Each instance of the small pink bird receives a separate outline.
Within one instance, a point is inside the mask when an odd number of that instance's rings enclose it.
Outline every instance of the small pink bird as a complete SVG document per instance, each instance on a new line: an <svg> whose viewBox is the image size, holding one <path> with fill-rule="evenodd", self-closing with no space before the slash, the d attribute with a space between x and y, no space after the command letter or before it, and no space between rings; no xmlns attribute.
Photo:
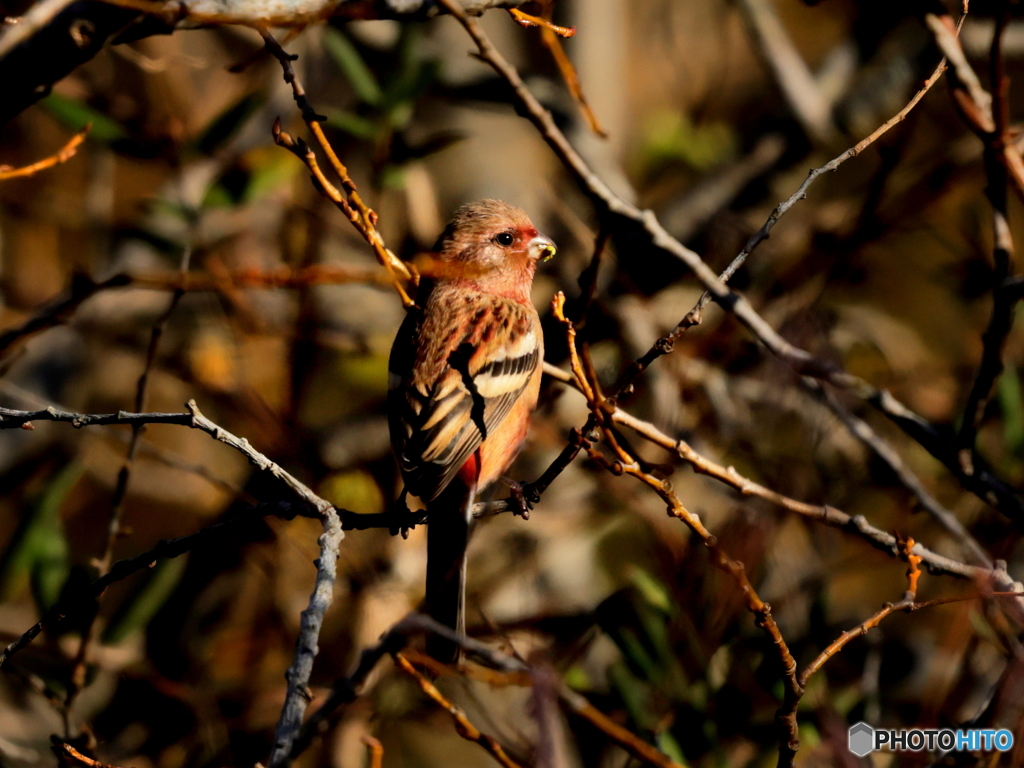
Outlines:
<svg viewBox="0 0 1024 768"><path fill-rule="evenodd" d="M389 364L389 420L391 439L408 493L424 501L428 514L427 613L439 622L464 633L465 555L475 495L498 479L514 459L528 430L530 416L536 405L542 373L543 341L539 317L529 295L538 262L552 258L556 249L551 240L538 232L524 211L494 199L464 205L454 215L435 246L436 260L420 284L416 307L409 312L393 344ZM436 637L428 639L427 652L442 662L458 660L459 647Z"/></svg>

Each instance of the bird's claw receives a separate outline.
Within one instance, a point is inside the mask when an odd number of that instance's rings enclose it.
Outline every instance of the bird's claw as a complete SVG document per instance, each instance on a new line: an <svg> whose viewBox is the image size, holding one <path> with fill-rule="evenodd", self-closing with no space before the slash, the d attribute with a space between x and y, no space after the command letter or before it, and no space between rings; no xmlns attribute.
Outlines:
<svg viewBox="0 0 1024 768"><path fill-rule="evenodd" d="M502 478L509 486L511 509L514 515L522 517L525 520L529 520L533 504L526 494L527 484L506 478Z"/></svg>

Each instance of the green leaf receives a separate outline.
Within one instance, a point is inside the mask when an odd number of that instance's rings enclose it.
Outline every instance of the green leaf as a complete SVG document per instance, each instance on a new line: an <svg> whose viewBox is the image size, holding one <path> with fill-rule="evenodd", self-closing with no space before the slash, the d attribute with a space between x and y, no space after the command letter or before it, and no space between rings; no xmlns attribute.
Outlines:
<svg viewBox="0 0 1024 768"><path fill-rule="evenodd" d="M646 134L641 150L645 167L654 168L669 162L681 162L698 171L705 171L738 155L738 138L733 127L723 122L714 122L695 124L688 115L682 112L664 110L651 115L647 121Z"/></svg>
<svg viewBox="0 0 1024 768"><path fill-rule="evenodd" d="M640 592L648 604L657 608L667 614L671 614L673 606L671 596L664 585L639 566L634 565L628 568L628 577L631 582Z"/></svg>
<svg viewBox="0 0 1024 768"><path fill-rule="evenodd" d="M609 683L622 699L625 708L633 722L641 729L648 731L652 731L657 727L660 717L654 705L654 698L651 686L634 676L626 665L620 662L615 662L609 667L607 672Z"/></svg>
<svg viewBox="0 0 1024 768"><path fill-rule="evenodd" d="M57 600L70 571L69 547L64 532L60 512L66 496L85 471L78 463L70 463L53 477L36 506L23 517L10 543L0 558L0 600L7 601L25 588L26 581L31 585L33 596L40 610L48 610Z"/></svg>
<svg viewBox="0 0 1024 768"><path fill-rule="evenodd" d="M381 170L379 183L382 189L399 190L404 189L405 185L405 174L403 169L396 165L389 164Z"/></svg>
<svg viewBox="0 0 1024 768"><path fill-rule="evenodd" d="M265 102L264 94L249 94L219 115L206 129L196 143L197 150L205 154L210 154L214 152L235 134L245 123Z"/></svg>
<svg viewBox="0 0 1024 768"><path fill-rule="evenodd" d="M93 125L89 138L107 144L127 138L127 134L123 127L113 119L83 103L58 94L52 94L39 102L48 111L56 118L74 131L79 131L89 124Z"/></svg>
<svg viewBox="0 0 1024 768"><path fill-rule="evenodd" d="M144 629L170 596L180 580L187 565L188 557L185 555L160 561L148 572L148 576L126 601L122 603L102 634L102 642L107 645L119 644L136 632Z"/></svg>
<svg viewBox="0 0 1024 768"><path fill-rule="evenodd" d="M660 750L681 765L685 765L685 759L680 746L678 742L669 730L663 730L657 734L656 739L657 745Z"/></svg>
<svg viewBox="0 0 1024 768"><path fill-rule="evenodd" d="M342 73L347 78L359 97L368 104L375 106L381 104L383 97L382 91L375 77L351 41L338 30L328 27L324 31L324 46Z"/></svg>
<svg viewBox="0 0 1024 768"><path fill-rule="evenodd" d="M303 167L292 154L278 151L266 152L255 150L247 154L247 163L250 168L250 178L243 197L244 201L248 203L262 198L267 194L281 187Z"/></svg>
<svg viewBox="0 0 1024 768"><path fill-rule="evenodd" d="M228 191L222 184L218 183L211 186L207 191L200 206L205 209L227 208L233 206L236 202Z"/></svg>
<svg viewBox="0 0 1024 768"><path fill-rule="evenodd" d="M335 473L326 478L321 485L319 491L321 495L335 505L359 514L378 513L384 511L385 501L382 491L370 473L360 469L354 469Z"/></svg>
<svg viewBox="0 0 1024 768"><path fill-rule="evenodd" d="M342 131L357 138L365 140L374 140L381 132L382 128L377 122L348 111L340 110L326 110L327 119L326 125Z"/></svg>
<svg viewBox="0 0 1024 768"><path fill-rule="evenodd" d="M1013 453L1018 453L1024 445L1024 392L1021 384L1019 372L1015 366L1008 364L998 382L998 395L1003 416L1003 430L1005 443L1008 450Z"/></svg>
<svg viewBox="0 0 1024 768"><path fill-rule="evenodd" d="M412 102L424 93L437 78L440 69L436 62L428 62L426 63L417 63L415 67L407 72L401 72L390 82L385 90L384 99L384 105L389 108Z"/></svg>
<svg viewBox="0 0 1024 768"><path fill-rule="evenodd" d="M589 674L585 668L581 665L575 665L566 671L563 677L565 683L574 690L580 691L589 690L594 687Z"/></svg>

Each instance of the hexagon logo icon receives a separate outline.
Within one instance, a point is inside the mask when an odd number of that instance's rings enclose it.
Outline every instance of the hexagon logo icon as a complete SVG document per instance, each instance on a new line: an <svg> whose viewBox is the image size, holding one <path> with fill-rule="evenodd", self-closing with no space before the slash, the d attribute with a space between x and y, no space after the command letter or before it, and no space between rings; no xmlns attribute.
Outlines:
<svg viewBox="0 0 1024 768"><path fill-rule="evenodd" d="M874 750L874 729L869 725L863 722L860 722L850 727L848 734L848 747L850 752L860 757L864 757Z"/></svg>

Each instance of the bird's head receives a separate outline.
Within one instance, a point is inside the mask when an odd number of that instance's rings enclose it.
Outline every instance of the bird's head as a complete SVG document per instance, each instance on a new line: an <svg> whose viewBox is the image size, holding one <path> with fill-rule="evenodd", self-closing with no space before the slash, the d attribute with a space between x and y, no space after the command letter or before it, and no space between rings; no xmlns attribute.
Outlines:
<svg viewBox="0 0 1024 768"><path fill-rule="evenodd" d="M498 200L489 199L465 205L457 210L436 243L434 257L422 272L436 280L469 281L485 291L529 299L530 287L538 262L549 260L556 252L555 244L536 229L527 214L520 209Z"/></svg>

